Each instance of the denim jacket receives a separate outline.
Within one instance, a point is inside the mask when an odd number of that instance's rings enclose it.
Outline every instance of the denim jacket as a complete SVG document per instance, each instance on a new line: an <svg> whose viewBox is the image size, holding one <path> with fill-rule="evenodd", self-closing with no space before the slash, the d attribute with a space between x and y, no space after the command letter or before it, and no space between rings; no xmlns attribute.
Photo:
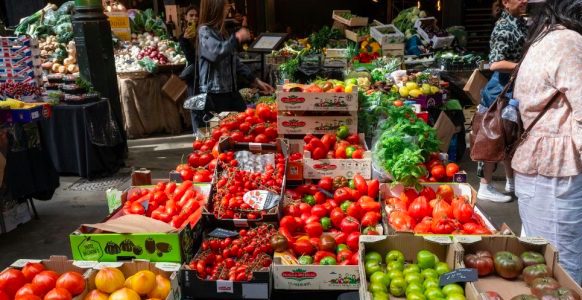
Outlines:
<svg viewBox="0 0 582 300"><path fill-rule="evenodd" d="M251 82L255 79L249 67L241 63L236 51L238 44L234 34L224 39L217 30L207 26L201 26L198 31L199 42L198 46L200 58L199 61L199 78L200 88L202 92L213 93L227 93L237 91L236 80L237 72Z"/></svg>

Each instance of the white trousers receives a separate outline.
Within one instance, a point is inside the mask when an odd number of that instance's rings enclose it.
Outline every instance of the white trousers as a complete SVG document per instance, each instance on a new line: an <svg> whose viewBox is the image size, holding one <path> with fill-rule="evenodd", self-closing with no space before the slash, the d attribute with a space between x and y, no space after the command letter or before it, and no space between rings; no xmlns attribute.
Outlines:
<svg viewBox="0 0 582 300"><path fill-rule="evenodd" d="M582 283L582 174L571 177L547 177L539 175L528 175L515 173L515 193L518 198L519 210L526 236L545 238L557 248L559 253L559 262L577 283Z"/></svg>

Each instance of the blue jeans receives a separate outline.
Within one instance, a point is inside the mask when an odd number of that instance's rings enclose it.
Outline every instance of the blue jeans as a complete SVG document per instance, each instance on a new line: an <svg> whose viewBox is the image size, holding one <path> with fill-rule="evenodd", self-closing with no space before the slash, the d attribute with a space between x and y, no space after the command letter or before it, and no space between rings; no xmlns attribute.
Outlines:
<svg viewBox="0 0 582 300"><path fill-rule="evenodd" d="M481 105L486 107L490 107L501 93L509 81L511 74L507 73L502 73L495 71L491 78L481 92ZM506 95L511 99L513 87L511 87Z"/></svg>

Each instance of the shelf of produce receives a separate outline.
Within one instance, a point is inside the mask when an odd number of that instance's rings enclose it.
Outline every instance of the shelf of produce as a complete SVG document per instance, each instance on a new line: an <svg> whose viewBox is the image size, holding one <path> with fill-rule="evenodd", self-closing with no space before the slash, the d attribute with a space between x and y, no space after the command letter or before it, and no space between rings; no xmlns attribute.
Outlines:
<svg viewBox="0 0 582 300"><path fill-rule="evenodd" d="M333 10L332 15L332 19L342 24L352 27L364 26L368 25L368 17L362 17L354 15L351 15L351 11L349 10ZM350 14L352 18L348 19L347 19L342 16L342 14Z"/></svg>

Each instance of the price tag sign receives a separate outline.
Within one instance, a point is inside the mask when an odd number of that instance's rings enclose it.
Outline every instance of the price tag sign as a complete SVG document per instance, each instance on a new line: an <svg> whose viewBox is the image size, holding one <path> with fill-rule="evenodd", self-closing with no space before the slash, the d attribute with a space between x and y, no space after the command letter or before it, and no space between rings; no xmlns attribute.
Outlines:
<svg viewBox="0 0 582 300"><path fill-rule="evenodd" d="M233 219L234 226L237 227L249 227L249 225L246 219Z"/></svg>
<svg viewBox="0 0 582 300"><path fill-rule="evenodd" d="M525 243L537 245L544 245L548 244L548 241L545 239L541 237L519 237L518 239L523 242Z"/></svg>
<svg viewBox="0 0 582 300"><path fill-rule="evenodd" d="M225 238L238 236L238 232L224 229L220 228L217 228L208 234L208 235L212 237L221 238Z"/></svg>
<svg viewBox="0 0 582 300"><path fill-rule="evenodd" d="M11 264L11 267L19 268L23 268L27 263L41 263L41 260L27 259L20 259Z"/></svg>
<svg viewBox="0 0 582 300"><path fill-rule="evenodd" d="M160 262L155 264L156 268L169 272L174 272L179 271L179 270L181 266L180 264L174 263Z"/></svg>
<svg viewBox="0 0 582 300"><path fill-rule="evenodd" d="M444 286L448 284L460 282L473 282L478 280L478 273L476 269L468 268L460 268L462 269L457 269L450 272L444 274L440 276L440 286Z"/></svg>
<svg viewBox="0 0 582 300"><path fill-rule="evenodd" d="M123 264L123 262L102 262L94 266L94 269L98 269L109 268L118 268L122 266Z"/></svg>
<svg viewBox="0 0 582 300"><path fill-rule="evenodd" d="M216 281L217 293L228 293L233 294L234 292L233 286L233 282L231 281L222 280L218 280Z"/></svg>
<svg viewBox="0 0 582 300"><path fill-rule="evenodd" d="M82 261L78 260L80 261L74 261L73 264L74 265L80 268L87 269L92 268L99 262L95 261Z"/></svg>
<svg viewBox="0 0 582 300"><path fill-rule="evenodd" d="M267 210L272 208L278 205L281 199L279 195L273 193L265 190L254 190L248 192L244 194L243 198L243 202L251 206L252 209L257 210Z"/></svg>

